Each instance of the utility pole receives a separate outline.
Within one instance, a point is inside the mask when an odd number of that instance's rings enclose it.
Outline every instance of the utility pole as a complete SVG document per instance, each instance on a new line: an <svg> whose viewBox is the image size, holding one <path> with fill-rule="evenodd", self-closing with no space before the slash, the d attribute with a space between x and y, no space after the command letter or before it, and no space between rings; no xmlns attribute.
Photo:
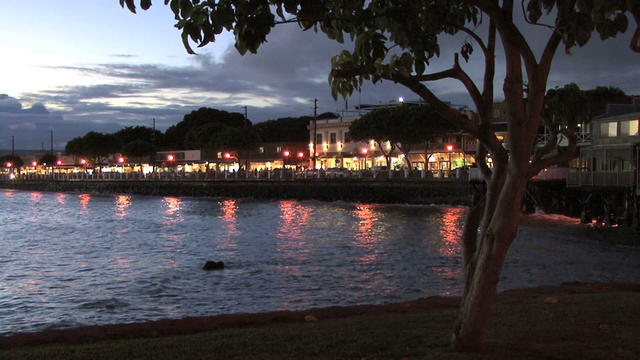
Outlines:
<svg viewBox="0 0 640 360"><path fill-rule="evenodd" d="M50 140L51 150L51 154L55 153L54 152L53 147L53 132L51 129L50 134Z"/></svg>
<svg viewBox="0 0 640 360"><path fill-rule="evenodd" d="M313 146L313 151L312 155L313 163L313 168L315 171L316 167L316 158L317 148L316 150L317 144L317 104L318 100L314 98L314 134L312 142Z"/></svg>
<svg viewBox="0 0 640 360"><path fill-rule="evenodd" d="M248 115L247 116L248 111L248 107L246 106L242 107L244 108L244 125L245 129L247 127L247 123Z"/></svg>
<svg viewBox="0 0 640 360"><path fill-rule="evenodd" d="M244 126L246 130L248 123L248 106L244 106ZM248 151L245 151L245 172L248 172L249 170Z"/></svg>
<svg viewBox="0 0 640 360"><path fill-rule="evenodd" d="M14 136L12 136L12 156L15 155L14 150Z"/></svg>
<svg viewBox="0 0 640 360"><path fill-rule="evenodd" d="M152 132L151 137L153 152L151 162L152 168L152 172L155 172L156 150L155 152L155 133L156 129L155 122L155 118L152 118Z"/></svg>

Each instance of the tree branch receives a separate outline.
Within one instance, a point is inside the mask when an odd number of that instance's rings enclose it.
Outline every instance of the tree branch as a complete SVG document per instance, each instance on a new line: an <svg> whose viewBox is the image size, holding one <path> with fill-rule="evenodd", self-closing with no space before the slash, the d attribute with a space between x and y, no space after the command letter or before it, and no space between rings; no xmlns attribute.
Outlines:
<svg viewBox="0 0 640 360"><path fill-rule="evenodd" d="M513 5L511 1L505 1L505 10L501 8L497 3L492 0L476 0L470 2L476 4L480 10L487 14L494 23L501 36L503 43L508 42L516 49L517 49L525 64L528 70L533 70L537 64L535 56L529 46L527 41L513 22L511 11L507 11L509 4Z"/></svg>
<svg viewBox="0 0 640 360"><path fill-rule="evenodd" d="M456 75L457 71L454 67L450 69L434 73L426 74L419 75L413 76L414 79L421 82L434 81L440 80L448 78L452 78L457 79Z"/></svg>
<svg viewBox="0 0 640 360"><path fill-rule="evenodd" d="M565 152L559 153L552 156L541 159L531 164L529 174L529 178L537 174L544 169L557 164L570 161L574 159L577 155L577 145L575 140L569 138L569 144Z"/></svg>

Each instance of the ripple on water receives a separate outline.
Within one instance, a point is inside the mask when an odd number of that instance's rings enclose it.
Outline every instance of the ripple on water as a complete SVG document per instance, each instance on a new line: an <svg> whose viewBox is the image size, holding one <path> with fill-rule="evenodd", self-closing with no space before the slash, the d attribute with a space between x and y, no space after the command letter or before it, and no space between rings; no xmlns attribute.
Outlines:
<svg viewBox="0 0 640 360"><path fill-rule="evenodd" d="M132 196L67 195L61 200L58 194L0 191L0 203L12 205L0 207L0 224L11 224L11 237L0 237L0 335L45 329L228 313L253 312L410 300L426 296L459 294L462 278L459 236L466 213L465 208L430 206L392 206L304 201L265 202L211 199L191 199ZM575 281L597 281L640 277L640 254L637 248L604 247L575 237L575 232L552 231L552 236L541 236L550 228L562 230L564 220L536 218L534 224L522 227L505 263L500 289ZM225 261L225 271L204 272L200 268L206 260Z"/></svg>

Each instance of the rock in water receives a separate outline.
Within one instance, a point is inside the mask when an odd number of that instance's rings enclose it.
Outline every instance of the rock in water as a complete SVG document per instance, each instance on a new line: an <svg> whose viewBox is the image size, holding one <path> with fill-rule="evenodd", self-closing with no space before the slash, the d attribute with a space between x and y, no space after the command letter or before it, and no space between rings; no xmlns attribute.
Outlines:
<svg viewBox="0 0 640 360"><path fill-rule="evenodd" d="M224 269L224 262L220 261L219 262L211 261L206 261L204 265L203 264L202 269L206 271L213 270L219 270Z"/></svg>

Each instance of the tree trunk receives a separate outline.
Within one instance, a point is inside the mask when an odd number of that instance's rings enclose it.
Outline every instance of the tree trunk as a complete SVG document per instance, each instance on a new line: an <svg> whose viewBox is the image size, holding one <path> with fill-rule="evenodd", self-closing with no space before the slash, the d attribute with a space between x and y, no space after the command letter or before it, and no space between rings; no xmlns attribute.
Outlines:
<svg viewBox="0 0 640 360"><path fill-rule="evenodd" d="M523 178L512 174L507 180L500 194L500 199L490 224L484 235L473 259L470 263L470 276L465 287L466 291L462 299L460 312L452 338L452 348L457 351L480 351L484 348L491 309L496 295L497 287L502 267L511 243L515 239L520 218L520 201L513 201L514 198L522 199L527 181Z"/></svg>

